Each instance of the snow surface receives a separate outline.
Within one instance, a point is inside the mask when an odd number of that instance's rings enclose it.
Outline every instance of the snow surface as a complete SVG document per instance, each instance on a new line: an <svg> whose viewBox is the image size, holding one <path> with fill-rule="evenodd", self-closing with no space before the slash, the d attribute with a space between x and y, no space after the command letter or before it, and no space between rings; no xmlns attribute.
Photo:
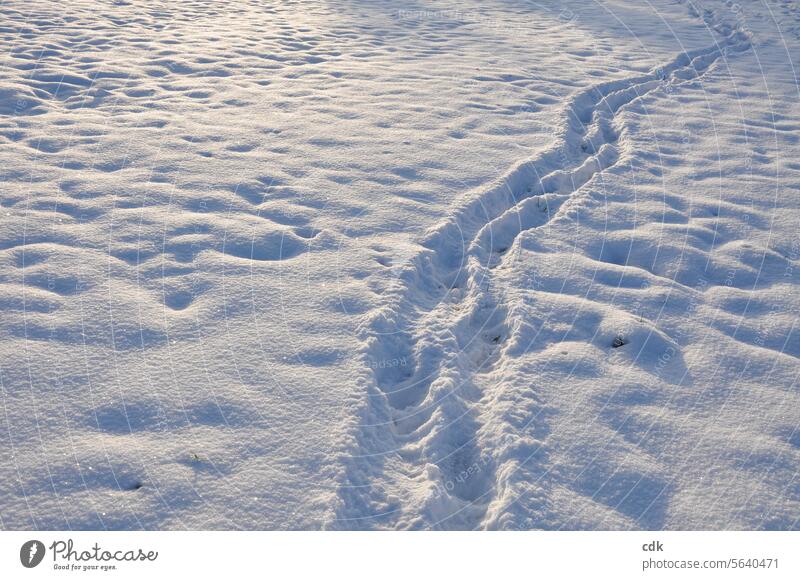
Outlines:
<svg viewBox="0 0 800 580"><path fill-rule="evenodd" d="M72 2L2 2L0 11L0 529L797 529L800 525L800 422L798 313L800 309L800 96L794 64L800 45L800 10L795 2L702 0L502 1L153 2L87 0Z"/></svg>

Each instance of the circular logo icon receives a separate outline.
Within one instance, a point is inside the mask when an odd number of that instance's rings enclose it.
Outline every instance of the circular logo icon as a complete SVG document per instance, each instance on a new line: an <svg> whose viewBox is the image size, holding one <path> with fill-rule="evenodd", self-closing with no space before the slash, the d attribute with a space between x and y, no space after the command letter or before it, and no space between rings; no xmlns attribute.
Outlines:
<svg viewBox="0 0 800 580"><path fill-rule="evenodd" d="M45 555L45 546L41 541L35 540L30 540L23 544L20 550L20 560L23 566L27 568L33 568L40 564Z"/></svg>

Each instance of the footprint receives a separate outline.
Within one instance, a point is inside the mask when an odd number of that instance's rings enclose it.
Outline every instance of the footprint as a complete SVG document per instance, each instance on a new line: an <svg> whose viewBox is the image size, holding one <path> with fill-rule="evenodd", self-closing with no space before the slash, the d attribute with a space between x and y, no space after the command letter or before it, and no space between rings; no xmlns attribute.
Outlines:
<svg viewBox="0 0 800 580"><path fill-rule="evenodd" d="M254 143L236 143L228 146L225 149L232 152L237 152L241 153L248 152L254 150L258 145Z"/></svg>
<svg viewBox="0 0 800 580"><path fill-rule="evenodd" d="M258 261L278 261L290 259L307 251L308 245L305 239L299 237L291 232L279 232L275 231L248 241L227 240L222 251L224 254L243 259Z"/></svg>
<svg viewBox="0 0 800 580"><path fill-rule="evenodd" d="M193 303L195 296L191 291L177 291L169 293L164 296L164 304L171 309L177 311L185 310L187 308Z"/></svg>

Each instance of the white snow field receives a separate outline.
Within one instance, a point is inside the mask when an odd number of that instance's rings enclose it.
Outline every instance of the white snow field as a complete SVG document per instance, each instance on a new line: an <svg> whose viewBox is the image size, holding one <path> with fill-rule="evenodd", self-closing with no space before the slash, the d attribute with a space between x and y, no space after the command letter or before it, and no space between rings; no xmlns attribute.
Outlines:
<svg viewBox="0 0 800 580"><path fill-rule="evenodd" d="M0 529L800 529L800 96L794 62L800 55L800 5L787 0L604 0L250 1L0 1Z"/></svg>

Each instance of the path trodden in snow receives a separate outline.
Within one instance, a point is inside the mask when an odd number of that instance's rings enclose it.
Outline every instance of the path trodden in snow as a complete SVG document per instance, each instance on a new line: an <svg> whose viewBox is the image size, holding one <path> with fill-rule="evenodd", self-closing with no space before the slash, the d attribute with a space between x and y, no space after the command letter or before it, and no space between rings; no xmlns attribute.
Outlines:
<svg viewBox="0 0 800 580"><path fill-rule="evenodd" d="M4 3L1 7L0 180L0 529L344 528L349 529L793 529L800 527L798 359L800 171L800 96L792 58L800 46L800 15L786 2L620 2L438 2L421 8L402 2L163 3Z"/></svg>

